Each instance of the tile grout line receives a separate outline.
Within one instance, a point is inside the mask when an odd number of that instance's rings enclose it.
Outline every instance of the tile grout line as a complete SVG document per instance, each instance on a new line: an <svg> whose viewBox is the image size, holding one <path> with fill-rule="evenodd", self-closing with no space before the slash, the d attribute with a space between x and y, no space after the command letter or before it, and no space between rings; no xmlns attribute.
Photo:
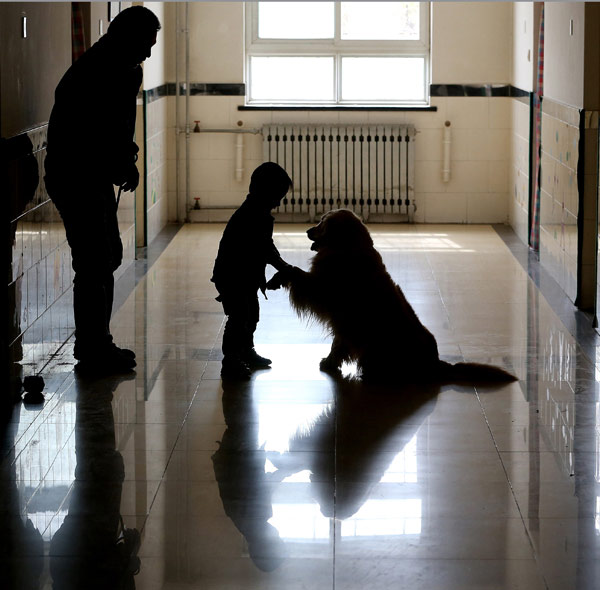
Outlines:
<svg viewBox="0 0 600 590"><path fill-rule="evenodd" d="M496 452L504 473L511 492L511 495L516 505L523 528L532 551L538 572L545 586L546 590L550 590L550 586L547 582L539 560L539 556L535 548L531 535L525 522L525 518L519 504L511 481L496 440L493 433L481 399L480 394L475 386L475 393L483 415L487 427L495 448Z"/></svg>

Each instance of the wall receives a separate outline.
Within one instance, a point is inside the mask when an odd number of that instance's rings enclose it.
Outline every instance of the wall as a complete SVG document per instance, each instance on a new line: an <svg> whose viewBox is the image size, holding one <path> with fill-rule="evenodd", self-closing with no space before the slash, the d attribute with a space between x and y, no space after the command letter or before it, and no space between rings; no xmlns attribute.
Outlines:
<svg viewBox="0 0 600 590"><path fill-rule="evenodd" d="M545 54L544 93L545 97L557 102L579 108L583 108L584 50L585 2L547 2L545 6ZM570 34L570 20L573 20L573 35Z"/></svg>
<svg viewBox="0 0 600 590"><path fill-rule="evenodd" d="M510 78L510 68L512 48L512 2L432 2L432 39L431 43L432 83L442 84L507 83Z"/></svg>
<svg viewBox="0 0 600 590"><path fill-rule="evenodd" d="M585 309L593 307L596 295L598 175L598 110L599 106L598 73L600 62L597 33L600 22L600 11L594 3L545 3L545 70L542 124L542 189L540 245L540 260L578 306Z"/></svg>
<svg viewBox="0 0 600 590"><path fill-rule="evenodd" d="M167 118L168 99L166 95L166 63L165 56L166 38L169 25L166 18L164 3L148 2L144 4L157 15L162 27L157 36L157 43L152 49L152 56L144 63L143 104L138 107L138 120L143 120L142 134L138 132L137 142L142 145L145 136L144 154L146 175L145 180L145 192L146 220L145 237L141 238L138 230L137 243L141 246L149 244L166 224L168 219L168 177L167 154L168 145ZM143 222L138 216L138 228Z"/></svg>
<svg viewBox="0 0 600 590"><path fill-rule="evenodd" d="M516 2L513 8L513 46L511 84L526 95L510 99L510 108L511 130L510 134L508 210L509 223L525 244L529 243L529 208L530 188L533 181L530 177L530 155L531 94L536 88L537 43L539 23L539 4L536 8L533 2Z"/></svg>
<svg viewBox="0 0 600 590"><path fill-rule="evenodd" d="M414 123L419 131L416 141L416 222L505 222L508 218L507 203L510 127L511 121L510 100L505 96L489 96L485 89L474 96L434 96L430 102L438 108L437 112L394 112L238 111L237 107L244 104L244 96L199 93L190 98L190 123L197 119L203 127L237 127L240 120L246 128L259 128L264 124L280 122L315 123ZM467 2L459 3L432 3L432 53L434 61L432 83L440 85L484 84L509 84L511 71L512 3ZM190 4L190 82L224 85L243 82L244 58L243 46L244 12L242 2L199 2ZM234 179L234 157L236 136L223 134L192 134L190 141L190 201L200 197L202 208L236 207L244 200L251 170L262 161L262 139L260 135L245 135L244 177L240 183ZM446 119L452 124L451 179L447 184L441 181L442 155L442 131ZM169 125L173 150L175 145L175 110L172 104L169 110ZM175 165L173 160L170 165L169 188L174 187ZM172 195L170 201L170 219L176 215ZM173 80L175 73L171 64L166 74ZM214 210L215 219L223 218Z"/></svg>
<svg viewBox="0 0 600 590"><path fill-rule="evenodd" d="M70 44L71 32L70 19L71 9L69 3L0 3L0 84L1 92L0 115L0 136L11 137L25 130L45 123L48 119L53 102L54 90L64 71L64 64L71 61L71 48ZM21 35L21 16L27 16L27 38L23 39Z"/></svg>

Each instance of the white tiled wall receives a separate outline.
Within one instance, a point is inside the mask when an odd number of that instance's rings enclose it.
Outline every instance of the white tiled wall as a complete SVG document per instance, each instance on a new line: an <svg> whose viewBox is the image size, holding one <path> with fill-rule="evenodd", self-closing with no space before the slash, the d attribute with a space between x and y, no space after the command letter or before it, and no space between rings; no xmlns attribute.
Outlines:
<svg viewBox="0 0 600 590"><path fill-rule="evenodd" d="M523 242L527 245L529 232L528 223L529 191L529 161L530 105L520 100L514 98L510 100L512 127L510 137L509 189L508 193L509 223Z"/></svg>
<svg viewBox="0 0 600 590"><path fill-rule="evenodd" d="M167 162L168 145L167 118L167 109L168 99L164 97L148 103L146 107L146 151L147 173L146 180L147 202L147 239L149 244L166 224L168 219Z"/></svg>
<svg viewBox="0 0 600 590"><path fill-rule="evenodd" d="M577 226L579 210L579 199L577 181L577 175L579 131L579 109L558 104L545 99L543 104L542 121L541 192L540 215L540 261L574 302L577 296L577 261L578 241Z"/></svg>
<svg viewBox="0 0 600 590"><path fill-rule="evenodd" d="M509 186L511 99L504 97L435 97L431 103L439 109L434 112L358 112L280 111L238 111L237 106L243 104L243 97L200 96L190 98L190 121L199 120L201 127L236 128L241 120L244 128L261 128L263 124L274 122L323 123L412 123L417 127L416 148L415 191L417 207L415 220L419 222L484 223L502 223L508 220L507 198ZM202 207L237 207L246 195L250 173L262 160L262 135L244 134L244 173L241 182L235 180L234 164L236 135L201 133L190 135L190 202L198 196ZM175 154L175 121L173 96L169 108L169 171L170 219L174 219ZM442 148L443 128L446 120L450 121L452 133L450 182L442 182ZM181 159L180 181L183 187L184 163ZM181 137L181 153L184 158L185 139Z"/></svg>

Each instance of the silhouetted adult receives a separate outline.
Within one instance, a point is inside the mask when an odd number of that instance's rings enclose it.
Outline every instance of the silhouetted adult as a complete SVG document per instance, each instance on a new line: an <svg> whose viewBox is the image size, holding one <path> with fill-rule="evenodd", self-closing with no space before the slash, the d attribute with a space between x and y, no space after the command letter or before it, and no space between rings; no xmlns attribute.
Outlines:
<svg viewBox="0 0 600 590"><path fill-rule="evenodd" d="M138 147L133 141L136 112L136 99L142 80L141 64L150 54L161 24L154 13L145 7L135 6L120 12L109 26L108 32L70 67L57 86L54 105L49 122L45 180L48 193L61 214L71 250L74 275L75 358L80 361L80 367L104 373L127 371L136 365L133 351L119 348L113 343L109 325L112 310L114 289L114 272L122 262L123 249L118 227L115 185L123 191L133 191L140 181L136 165Z"/></svg>

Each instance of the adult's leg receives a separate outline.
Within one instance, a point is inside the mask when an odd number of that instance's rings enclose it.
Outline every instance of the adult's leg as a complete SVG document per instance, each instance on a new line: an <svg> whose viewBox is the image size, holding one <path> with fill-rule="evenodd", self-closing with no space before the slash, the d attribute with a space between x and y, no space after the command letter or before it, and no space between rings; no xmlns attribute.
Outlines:
<svg viewBox="0 0 600 590"><path fill-rule="evenodd" d="M76 358L83 359L103 353L112 346L112 338L110 334L109 325L114 293L114 280L113 273L120 263L120 253L114 235L116 224L116 206L112 184L101 184L90 188L87 194L69 194L61 199L59 210L64 221L67 239L71 249L74 278L74 304L76 349L75 354Z"/></svg>

